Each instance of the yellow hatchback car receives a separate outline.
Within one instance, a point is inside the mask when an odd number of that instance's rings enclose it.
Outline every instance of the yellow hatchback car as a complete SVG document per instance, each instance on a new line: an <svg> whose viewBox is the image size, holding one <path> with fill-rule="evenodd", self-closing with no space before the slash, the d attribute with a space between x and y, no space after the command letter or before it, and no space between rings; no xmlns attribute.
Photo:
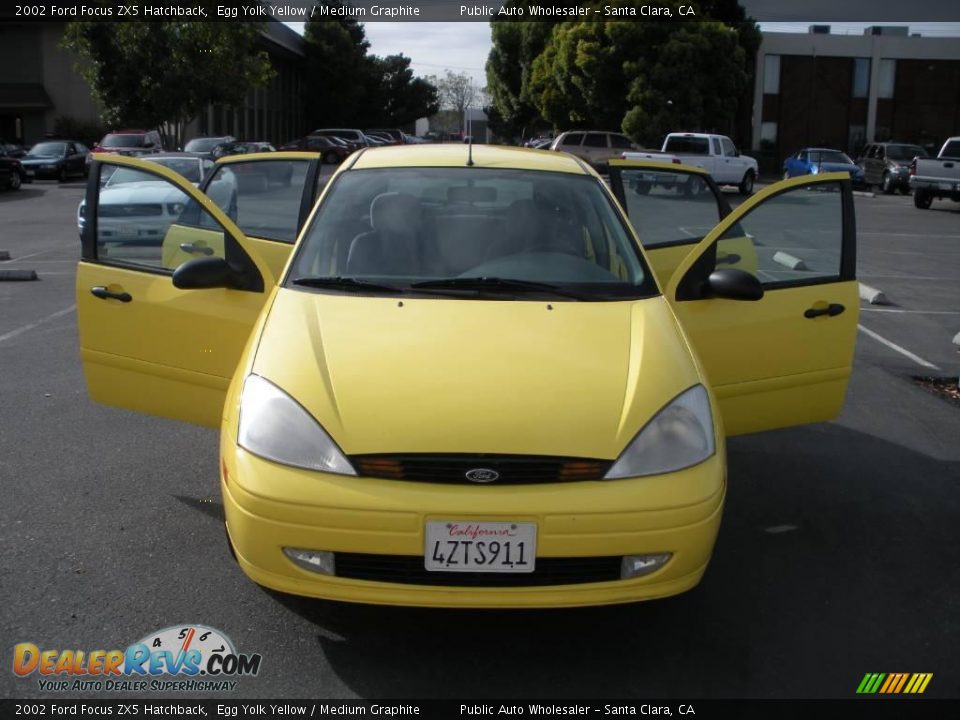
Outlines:
<svg viewBox="0 0 960 720"><path fill-rule="evenodd" d="M852 193L847 174L809 176L771 185L731 212L707 176L694 168L640 162L611 164L611 189L587 165L568 155L489 146L435 145L372 149L351 155L317 197L319 158L306 152L247 155L223 161L199 189L165 168L135 159L99 155L92 167L77 288L81 353L90 394L98 402L221 428L221 484L229 541L242 570L257 583L285 592L343 601L449 607L542 607L620 603L674 595L696 586L708 565L719 527L726 487L725 436L832 419L841 408L851 368L858 311ZM98 234L98 175L110 164L130 168L183 193L187 201L162 238L131 244ZM626 196L637 183L636 172L650 186ZM703 182L706 192L688 193L691 182Z"/></svg>

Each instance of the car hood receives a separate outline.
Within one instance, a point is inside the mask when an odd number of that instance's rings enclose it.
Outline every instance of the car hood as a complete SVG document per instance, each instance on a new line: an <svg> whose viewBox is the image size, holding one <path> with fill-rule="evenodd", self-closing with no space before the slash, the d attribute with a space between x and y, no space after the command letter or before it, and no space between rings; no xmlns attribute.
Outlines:
<svg viewBox="0 0 960 720"><path fill-rule="evenodd" d="M32 156L28 155L20 159L25 164L43 164L63 160L65 156L59 155L36 155Z"/></svg>
<svg viewBox="0 0 960 720"><path fill-rule="evenodd" d="M505 453L615 459L650 417L680 392L701 380L670 308L662 296L638 301L596 302L496 301L402 297L363 297L280 289L264 325L251 369L286 391L314 416L347 454L386 453Z"/></svg>
<svg viewBox="0 0 960 720"><path fill-rule="evenodd" d="M165 181L139 181L122 184L112 187L105 187L100 191L99 204L146 203L144 202L165 203L184 202L188 199L185 194Z"/></svg>

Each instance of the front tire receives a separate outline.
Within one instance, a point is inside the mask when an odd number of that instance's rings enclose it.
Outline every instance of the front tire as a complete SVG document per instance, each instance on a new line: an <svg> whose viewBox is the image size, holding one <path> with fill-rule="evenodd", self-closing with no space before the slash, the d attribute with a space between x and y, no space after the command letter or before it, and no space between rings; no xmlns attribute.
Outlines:
<svg viewBox="0 0 960 720"><path fill-rule="evenodd" d="M894 192L893 180L889 172L884 172L882 179L881 185L881 189L883 193L888 195Z"/></svg>
<svg viewBox="0 0 960 720"><path fill-rule="evenodd" d="M14 171L11 176L8 186L8 190L15 191L20 189L22 183L20 175L18 172Z"/></svg>
<svg viewBox="0 0 960 720"><path fill-rule="evenodd" d="M747 196L752 195L754 188L755 178L753 170L748 170L744 176L738 187L740 195Z"/></svg>
<svg viewBox="0 0 960 720"><path fill-rule="evenodd" d="M58 179L58 182L63 183L68 180L68 176L67 171L65 167L60 169L57 179Z"/></svg>
<svg viewBox="0 0 960 720"><path fill-rule="evenodd" d="M932 194L918 189L914 193L914 204L917 209L929 209L931 206L933 198Z"/></svg>

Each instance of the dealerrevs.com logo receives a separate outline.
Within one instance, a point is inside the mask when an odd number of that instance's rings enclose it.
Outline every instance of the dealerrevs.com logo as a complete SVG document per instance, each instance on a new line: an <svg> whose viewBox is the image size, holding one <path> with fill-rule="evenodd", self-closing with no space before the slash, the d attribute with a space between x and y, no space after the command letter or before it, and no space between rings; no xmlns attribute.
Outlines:
<svg viewBox="0 0 960 720"><path fill-rule="evenodd" d="M213 628L196 624L186 624L170 627L150 634L124 649L98 650L44 649L31 642L18 643L14 648L13 671L19 677L37 676L39 690L47 692L108 691L112 692L135 691L230 691L235 689L238 677L258 675L262 658L261 654L243 654L237 652L233 643L225 634Z"/></svg>

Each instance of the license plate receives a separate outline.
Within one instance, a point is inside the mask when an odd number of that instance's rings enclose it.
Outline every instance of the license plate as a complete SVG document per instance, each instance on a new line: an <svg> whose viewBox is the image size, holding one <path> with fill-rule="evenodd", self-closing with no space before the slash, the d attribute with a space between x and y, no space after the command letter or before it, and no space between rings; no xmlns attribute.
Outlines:
<svg viewBox="0 0 960 720"><path fill-rule="evenodd" d="M939 184L939 189L949 191L953 189L952 183L942 182L940 183Z"/></svg>
<svg viewBox="0 0 960 720"><path fill-rule="evenodd" d="M536 523L449 521L432 521L426 523L425 542L425 567L428 571L451 572L529 573L534 571L536 552Z"/></svg>
<svg viewBox="0 0 960 720"><path fill-rule="evenodd" d="M120 236L127 237L136 237L139 235L139 231L138 226L134 225L127 224L123 224L118 226L117 231Z"/></svg>
<svg viewBox="0 0 960 720"><path fill-rule="evenodd" d="M35 173L36 174L34 170L26 170L25 173L26 177L31 178L35 177Z"/></svg>

